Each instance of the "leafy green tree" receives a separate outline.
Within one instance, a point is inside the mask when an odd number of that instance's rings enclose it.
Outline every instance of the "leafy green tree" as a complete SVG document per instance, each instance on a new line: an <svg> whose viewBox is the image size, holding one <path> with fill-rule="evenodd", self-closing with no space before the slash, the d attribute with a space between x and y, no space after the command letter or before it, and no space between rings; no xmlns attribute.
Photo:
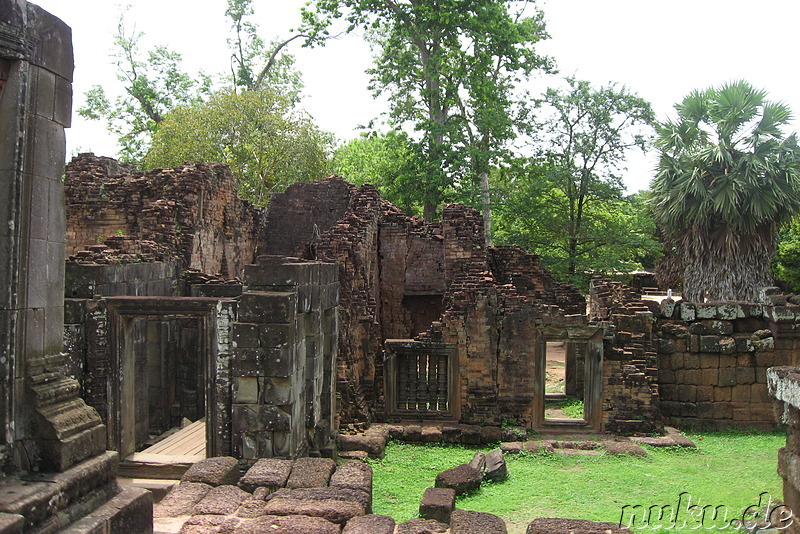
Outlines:
<svg viewBox="0 0 800 534"><path fill-rule="evenodd" d="M519 245L540 256L543 264L561 279L583 288L588 287L589 274L623 272L652 267L661 247L655 236L655 227L643 193L624 195L619 189L609 188L602 189L602 196L585 203L576 253L571 235L565 231L571 204L560 171L549 160L519 160L495 171L493 179L496 184L495 233L498 243Z"/></svg>
<svg viewBox="0 0 800 534"><path fill-rule="evenodd" d="M295 108L290 98L269 90L240 92L221 92L214 94L207 103L197 106L176 109L166 116L153 139L152 146L145 159L147 167L172 167L189 160L215 162L228 164L239 183L239 194L259 205L266 205L270 195L295 182L318 179L328 172L328 154L332 140L330 135L319 130L305 113Z"/></svg>
<svg viewBox="0 0 800 534"><path fill-rule="evenodd" d="M296 33L286 39L273 41L267 46L259 34L258 26L249 19L254 15L252 0L229 0L225 15L230 19L233 36L228 42L231 49L231 72L233 85L250 91L268 88L297 100L303 87L300 75L294 68L294 57L285 52L286 47L295 40L311 38L308 34Z"/></svg>
<svg viewBox="0 0 800 534"><path fill-rule="evenodd" d="M118 78L123 87L123 94L111 101L102 86L94 86L85 95L85 104L78 109L79 115L92 120L105 120L108 130L117 136L120 147L120 156L123 160L141 163L155 133L167 114L176 108L197 106L208 99L212 92L212 78L202 73L191 75L181 69L181 55L160 45L144 53L140 47L143 33L129 30L125 26L126 12L120 15L115 39L113 56ZM299 74L294 67L294 58L285 52L287 45L309 35L295 34L287 39L266 45L259 35L257 26L249 20L253 13L252 0L229 0L226 15L230 20L233 37L228 41L231 48L231 72L230 81L235 89L254 90L271 89L287 96L296 104L303 86Z"/></svg>
<svg viewBox="0 0 800 534"><path fill-rule="evenodd" d="M425 218L432 218L449 189L465 187L483 178L488 183L488 168L494 163L505 143L513 137L512 118L512 90L515 81L539 68L550 68L550 61L533 52L535 43L546 37L541 12L533 9L533 16L524 16L524 7L533 3L498 0L415 0L407 2L392 0L313 0L303 14L313 42L317 35L325 35L334 19L344 18L349 24L349 31L359 27L367 31L375 53L371 88L377 94L387 94L390 102L389 116L394 124L411 127L418 132L421 151L426 162L425 173L419 176L417 190ZM512 7L520 7L514 14Z"/></svg>
<svg viewBox="0 0 800 534"><path fill-rule="evenodd" d="M383 197L394 203L408 214L420 215L416 186L418 177L423 173L425 162L419 147L406 133L392 130L384 134L374 132L366 133L337 148L334 152L331 164L332 170L357 185L370 183L378 187Z"/></svg>
<svg viewBox="0 0 800 534"><path fill-rule="evenodd" d="M651 130L653 114L649 103L625 89L612 84L595 90L589 82L566 78L567 87L563 90L549 89L536 104L543 116L533 123L532 137L542 160L546 162L537 178L539 182L521 192L533 204L544 204L542 213L529 212L534 225L545 225L555 231L553 244L559 249L569 276L579 275L586 267L586 259L608 248L610 236L606 236L606 227L610 230L615 227L614 214L620 215L618 208L623 199L623 186L620 176L628 150L637 148L645 150Z"/></svg>
<svg viewBox="0 0 800 534"><path fill-rule="evenodd" d="M684 283L684 298L691 301L758 300L762 288L772 284L770 265L776 248L779 228L800 210L800 151L795 134L785 136L782 129L792 117L788 106L768 100L766 91L755 88L745 81L737 81L717 87L694 91L675 106L677 118L658 125L657 147L661 155L656 176L652 183L653 209L657 223L674 248L680 261Z"/></svg>
<svg viewBox="0 0 800 534"><path fill-rule="evenodd" d="M105 120L108 130L117 136L120 149L120 158L125 161L141 162L153 134L168 112L178 106L195 104L203 100L210 93L211 79L201 73L195 78L181 70L181 55L160 45L145 53L138 48L143 33L125 29L124 13L119 19L115 40L114 64L117 70L117 78L124 86L124 93L111 101L102 86L94 85L85 95L86 102L77 111L82 117L93 120Z"/></svg>
<svg viewBox="0 0 800 534"><path fill-rule="evenodd" d="M795 293L800 292L800 221L796 218L781 231L775 257L775 262L773 272L777 279L783 281L786 285L788 290Z"/></svg>

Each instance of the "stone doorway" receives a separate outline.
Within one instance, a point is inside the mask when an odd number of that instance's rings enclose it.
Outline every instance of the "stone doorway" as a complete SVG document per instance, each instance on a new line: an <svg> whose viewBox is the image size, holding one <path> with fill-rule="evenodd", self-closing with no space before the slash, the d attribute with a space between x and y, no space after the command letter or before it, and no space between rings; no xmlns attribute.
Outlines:
<svg viewBox="0 0 800 534"><path fill-rule="evenodd" d="M218 414L210 407L215 406L215 322L217 299L138 297L107 298L111 334L109 380L118 386L109 388L108 444L116 449L123 461L121 467L126 474L165 476L201 459L215 454L213 432Z"/></svg>
<svg viewBox="0 0 800 534"><path fill-rule="evenodd" d="M534 379L533 428L579 428L584 427L599 431L600 417L599 407L602 382L603 350L602 339L602 331L595 327L587 329L560 329L552 327L538 333L535 356Z"/></svg>

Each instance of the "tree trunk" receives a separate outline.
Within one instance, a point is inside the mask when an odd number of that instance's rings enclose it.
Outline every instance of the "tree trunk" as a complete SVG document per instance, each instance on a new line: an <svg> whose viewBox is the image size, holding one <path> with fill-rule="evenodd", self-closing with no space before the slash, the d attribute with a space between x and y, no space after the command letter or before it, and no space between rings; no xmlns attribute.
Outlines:
<svg viewBox="0 0 800 534"><path fill-rule="evenodd" d="M761 226L752 234L740 234L737 230L727 226L712 228L695 226L678 240L679 250L683 257L684 267L684 299L690 302L719 301L737 301L758 302L763 300L762 289L772 285L771 264L777 242L777 229L772 223Z"/></svg>
<svg viewBox="0 0 800 534"><path fill-rule="evenodd" d="M485 171L480 173L480 182L482 202L482 210L484 222L485 244L488 247L492 246L492 224L491 203L489 177L489 173Z"/></svg>
<svg viewBox="0 0 800 534"><path fill-rule="evenodd" d="M572 237L569 239L568 252L568 274L573 275L576 273L577 239L578 238Z"/></svg>
<svg viewBox="0 0 800 534"><path fill-rule="evenodd" d="M423 217L426 222L430 222L434 219L438 205L435 203L429 202L425 202L423 206Z"/></svg>

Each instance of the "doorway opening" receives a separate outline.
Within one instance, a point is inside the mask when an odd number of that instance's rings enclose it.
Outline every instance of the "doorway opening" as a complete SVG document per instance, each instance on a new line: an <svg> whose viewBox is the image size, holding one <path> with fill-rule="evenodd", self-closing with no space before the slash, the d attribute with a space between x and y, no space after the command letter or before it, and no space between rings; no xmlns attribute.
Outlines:
<svg viewBox="0 0 800 534"><path fill-rule="evenodd" d="M216 366L215 333L212 327L217 299L123 297L108 298L112 333L112 363L109 375L115 386L109 389L109 443L118 451L122 460L120 472L141 477L162 478L180 474L193 463L214 454L212 440L207 439L215 423L213 385Z"/></svg>
<svg viewBox="0 0 800 534"><path fill-rule="evenodd" d="M534 428L582 427L598 430L600 423L600 404L602 385L603 347L603 333L598 327L594 326L584 329L572 329L552 327L540 332L536 345L533 412L532 420Z"/></svg>
<svg viewBox="0 0 800 534"><path fill-rule="evenodd" d="M545 420L573 420L577 422L585 422L585 416L584 393L583 389L584 381L580 375L583 371L583 353L585 349L585 343L562 341L546 341L545 364Z"/></svg>

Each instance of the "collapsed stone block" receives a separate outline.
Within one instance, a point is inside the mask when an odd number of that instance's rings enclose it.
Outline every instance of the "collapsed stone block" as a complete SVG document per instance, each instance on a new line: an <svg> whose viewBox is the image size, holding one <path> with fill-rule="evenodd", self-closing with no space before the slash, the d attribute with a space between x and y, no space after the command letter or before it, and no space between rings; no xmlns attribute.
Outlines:
<svg viewBox="0 0 800 534"><path fill-rule="evenodd" d="M239 479L239 486L246 491L251 492L255 491L259 487L264 487L272 491L285 487L290 475L294 461L289 460L266 458L261 458Z"/></svg>
<svg viewBox="0 0 800 534"><path fill-rule="evenodd" d="M357 451L359 450L367 452L371 458L383 458L386 444L386 438L380 435L362 435L338 434L337 440L341 451Z"/></svg>
<svg viewBox="0 0 800 534"><path fill-rule="evenodd" d="M394 519L388 516L382 515L366 515L355 517L348 521L341 534L394 534L396 524Z"/></svg>
<svg viewBox="0 0 800 534"><path fill-rule="evenodd" d="M320 517L313 517L301 515L279 516L267 515L254 519L241 521L235 530L236 534L262 534L266 532L273 534L297 534L302 533L325 534L341 534L341 526Z"/></svg>
<svg viewBox="0 0 800 534"><path fill-rule="evenodd" d="M489 513L461 510L454 510L451 517L451 534L507 534L507 529L504 521L499 517Z"/></svg>
<svg viewBox="0 0 800 534"><path fill-rule="evenodd" d="M454 490L457 496L479 488L483 477L483 472L467 464L462 464L455 467L439 473L436 477L435 487L440 488L450 488Z"/></svg>
<svg viewBox="0 0 800 534"><path fill-rule="evenodd" d="M485 454L485 470L484 479L493 482L502 482L507 478L508 474L506 462L502 452L500 449L495 449Z"/></svg>
<svg viewBox="0 0 800 534"><path fill-rule="evenodd" d="M153 518L160 518L175 517L183 515L191 515L194 509L195 505L211 491L212 486L204 483L194 482L189 481L176 484L163 500L153 506Z"/></svg>
<svg viewBox="0 0 800 534"><path fill-rule="evenodd" d="M207 484L211 486L230 485L235 485L239 479L239 469L238 460L232 457L216 457L202 460L192 465L184 474L181 479L182 482L193 482Z"/></svg>
<svg viewBox="0 0 800 534"><path fill-rule="evenodd" d="M571 534L630 534L633 532L629 528L621 527L618 523L606 522L597 522L586 520L562 518L537 518L530 522L526 530L526 534L563 534L567 532Z"/></svg>
<svg viewBox="0 0 800 534"><path fill-rule="evenodd" d="M367 508L366 504L368 497L359 491L336 488L310 488L306 489L282 489L271 495L265 508L266 514L279 515L304 515L323 518L334 523L343 524L352 518L358 516L365 515Z"/></svg>
<svg viewBox="0 0 800 534"><path fill-rule="evenodd" d="M315 488L328 486L331 477L335 471L336 465L333 460L325 458L298 458L293 465L292 471L287 482L286 487L291 489L300 488Z"/></svg>
<svg viewBox="0 0 800 534"><path fill-rule="evenodd" d="M481 471L485 469L486 464L486 460L485 453L479 451L475 453L475 454L469 464L472 467Z"/></svg>
<svg viewBox="0 0 800 534"><path fill-rule="evenodd" d="M193 509L195 515L207 514L222 515L226 515L234 513L239 507L242 502L251 497L249 493L236 486L228 485L221 485L214 488L203 497Z"/></svg>
<svg viewBox="0 0 800 534"><path fill-rule="evenodd" d="M417 518L396 525L395 534L437 534L446 532L449 530L449 526L434 520L429 520Z"/></svg>
<svg viewBox="0 0 800 534"><path fill-rule="evenodd" d="M456 495L455 490L448 488L427 488L424 493L420 503L419 512L420 517L437 521L448 524L450 523L450 517L452 512L455 508L455 499Z"/></svg>
<svg viewBox="0 0 800 534"><path fill-rule="evenodd" d="M372 467L360 461L353 460L347 461L338 466L330 480L330 486L333 487L360 491L369 496L369 502L371 503L372 498L373 480ZM368 512L371 507L372 506L368 506Z"/></svg>
<svg viewBox="0 0 800 534"><path fill-rule="evenodd" d="M635 443L620 441L603 441L602 444L604 449L607 454L618 456L619 455L630 455L635 456L648 457L647 452L641 447Z"/></svg>

